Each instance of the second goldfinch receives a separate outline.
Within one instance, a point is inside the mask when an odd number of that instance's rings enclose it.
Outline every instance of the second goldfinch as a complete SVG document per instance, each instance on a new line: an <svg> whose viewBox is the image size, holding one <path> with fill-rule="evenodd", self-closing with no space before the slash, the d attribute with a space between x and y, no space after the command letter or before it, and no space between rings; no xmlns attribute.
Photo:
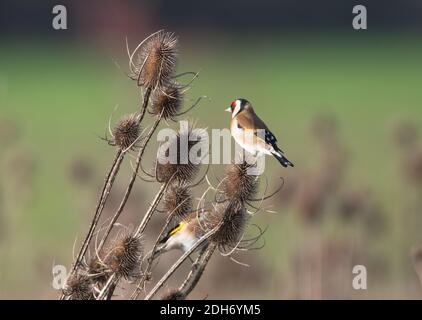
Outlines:
<svg viewBox="0 0 422 320"><path fill-rule="evenodd" d="M164 236L160 241L154 254L154 258L168 251L175 250L180 250L185 252L191 249L195 244L205 233L204 228L205 227L201 225L201 221L203 224L203 216L208 213L205 211L200 215L195 212L190 214L187 218L182 221L176 226L167 232ZM207 243L205 241L204 245Z"/></svg>
<svg viewBox="0 0 422 320"><path fill-rule="evenodd" d="M231 113L231 121L230 130L232 135L235 140L241 147L255 156L260 156L265 154L274 156L280 163L284 167L294 167L293 163L288 160L284 155L283 151L277 146L277 140L273 133L268 128L262 120L256 115L250 102L245 99L240 98L233 101L230 106L230 107L225 110Z"/></svg>

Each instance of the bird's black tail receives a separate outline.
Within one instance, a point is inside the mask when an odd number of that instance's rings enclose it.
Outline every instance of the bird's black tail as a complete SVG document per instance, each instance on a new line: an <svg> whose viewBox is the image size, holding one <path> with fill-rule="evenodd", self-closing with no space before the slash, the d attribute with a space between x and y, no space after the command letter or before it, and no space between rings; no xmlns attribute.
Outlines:
<svg viewBox="0 0 422 320"><path fill-rule="evenodd" d="M294 167L293 163L288 160L283 154L282 152L278 150L279 151L274 152L273 154L275 157L280 163L283 167Z"/></svg>

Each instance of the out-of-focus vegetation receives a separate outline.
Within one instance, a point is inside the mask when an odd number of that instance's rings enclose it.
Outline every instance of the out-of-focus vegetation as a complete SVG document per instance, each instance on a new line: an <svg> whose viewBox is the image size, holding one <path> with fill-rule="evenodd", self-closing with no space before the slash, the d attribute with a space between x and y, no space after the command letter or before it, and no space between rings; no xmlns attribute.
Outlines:
<svg viewBox="0 0 422 320"><path fill-rule="evenodd" d="M200 40L185 42L181 34L183 56L181 70L200 71L201 81L195 82L188 95L191 100L204 94L210 98L193 111L191 117L198 120L198 125L210 128L227 128L230 119L223 111L234 98L243 97L250 99L259 114L279 138L281 146L297 167L286 171L270 158L266 163L270 191L276 188L281 175L285 181L282 191L263 204L278 214L260 213L253 221L262 227L269 226L265 234L266 246L261 250L248 252L236 258L251 265L248 269L220 256L212 262L193 297L238 298L413 298L420 297L421 289L410 258L411 247L422 243L421 162L422 136L422 64L420 60L422 48L413 37L399 35L346 38L338 36L269 36L265 39L238 38L210 41L213 45L199 47ZM25 45L5 42L0 47L0 241L0 298L54 298L59 294L51 288L53 263L69 265L76 233L79 240L84 236L112 151L98 136L103 136L108 127L108 119L135 110L139 101L137 89L114 64L113 59L125 70L127 63L122 42L121 51L51 43L29 43ZM123 215L142 216L153 191L139 180L129 210ZM364 264L368 271L368 291L352 290L352 266ZM124 179L120 179L113 193L118 200L124 189ZM224 266L225 273L218 272L217 265Z"/></svg>

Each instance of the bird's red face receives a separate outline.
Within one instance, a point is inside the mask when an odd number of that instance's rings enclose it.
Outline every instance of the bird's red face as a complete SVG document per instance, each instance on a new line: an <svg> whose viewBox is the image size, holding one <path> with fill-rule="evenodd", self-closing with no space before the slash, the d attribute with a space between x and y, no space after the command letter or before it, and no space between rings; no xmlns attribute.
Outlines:
<svg viewBox="0 0 422 320"><path fill-rule="evenodd" d="M238 113L240 109L241 102L238 98L237 100L232 101L229 108L228 107L225 111L229 112L232 114L232 118L233 117Z"/></svg>
<svg viewBox="0 0 422 320"><path fill-rule="evenodd" d="M233 113L234 109L235 109L237 104L237 100L233 100L235 101L231 102L230 107L224 110L231 113Z"/></svg>

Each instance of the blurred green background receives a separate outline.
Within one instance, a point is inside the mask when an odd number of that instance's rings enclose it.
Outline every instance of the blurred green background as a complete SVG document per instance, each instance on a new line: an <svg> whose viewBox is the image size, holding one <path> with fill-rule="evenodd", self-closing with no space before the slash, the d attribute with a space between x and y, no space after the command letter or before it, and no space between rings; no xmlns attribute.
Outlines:
<svg viewBox="0 0 422 320"><path fill-rule="evenodd" d="M104 136L110 115L113 122L123 115L138 110L140 91L125 75L128 60L125 51L125 35L132 49L151 32L163 27L177 32L180 42L179 72L200 70L200 75L189 90L185 105L189 106L198 96L209 96L187 116L208 129L229 127L229 117L222 111L237 97L249 98L259 114L278 137L282 148L296 165L294 169L283 169L272 159L268 159L266 173L270 190L277 188L279 175L286 180L282 191L262 205L278 213L258 213L252 222L268 229L265 234L266 245L262 249L236 254L236 259L251 265L246 267L234 263L226 257L216 256L191 298L263 298L267 299L386 298L421 298L421 286L417 275L421 262L416 247L422 243L422 146L420 138L422 121L422 73L420 33L417 28L378 28L375 23L365 31L354 31L351 26L351 6L346 20L334 22L345 28L316 28L305 23L300 30L256 24L243 32L240 27L224 27L208 18L202 28L191 28L183 22L201 26L201 21L182 17L181 21L159 14L166 1L155 5L142 3L114 5L110 3L93 11L83 11L86 16L98 17L78 28L77 23L84 20L70 19L69 28L77 31L30 31L30 21L25 31L16 31L14 23L2 23L0 54L0 298L56 298L59 294L51 286L53 264L71 265L73 244L85 235L105 174L115 151L98 137ZM138 180L121 223L130 224L139 220L158 186ZM130 162L126 162L105 212L111 215L123 193L130 170ZM365 265L368 273L368 290L352 289L352 270L355 265ZM154 153L153 144L144 163L149 169ZM221 177L221 167L211 167L210 176ZM69 10L69 18L82 12L82 3L79 9ZM182 279L184 269L173 279L174 283ZM97 12L108 9L111 13L102 15ZM157 230L161 225L157 222L150 227ZM139 9L139 22L135 11L129 8ZM52 18L47 5L46 17Z"/></svg>

